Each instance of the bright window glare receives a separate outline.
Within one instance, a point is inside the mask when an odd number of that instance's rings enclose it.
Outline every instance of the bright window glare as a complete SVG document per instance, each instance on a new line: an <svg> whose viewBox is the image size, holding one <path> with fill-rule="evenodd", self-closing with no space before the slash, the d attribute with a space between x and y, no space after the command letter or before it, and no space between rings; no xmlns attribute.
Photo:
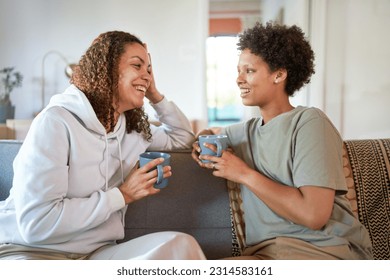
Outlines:
<svg viewBox="0 0 390 280"><path fill-rule="evenodd" d="M237 49L237 37L223 36L219 36L217 37L209 37L206 41L207 63L207 97L209 121L209 126L222 126L237 122L242 119L243 111L243 106L239 95L240 93L236 83L237 73L237 65L239 53Z"/></svg>

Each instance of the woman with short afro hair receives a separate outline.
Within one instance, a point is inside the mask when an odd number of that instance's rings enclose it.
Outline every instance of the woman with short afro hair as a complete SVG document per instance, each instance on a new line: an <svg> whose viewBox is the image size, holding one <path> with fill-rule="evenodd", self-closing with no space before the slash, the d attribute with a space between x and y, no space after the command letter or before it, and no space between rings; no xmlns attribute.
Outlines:
<svg viewBox="0 0 390 280"><path fill-rule="evenodd" d="M282 25L274 25L269 22L264 27L258 23L253 29L246 31L239 37L238 48L241 52L246 49L250 49L251 53L261 57L268 65L271 71L283 68L287 70L289 76L286 82L285 91L290 97L303 86L309 83L311 75L315 73L314 68L314 54L309 43L304 39L304 35L299 27L295 26L288 28Z"/></svg>
<svg viewBox="0 0 390 280"><path fill-rule="evenodd" d="M294 107L290 102L289 98L310 81L310 77L314 72L314 54L300 27L281 25L269 22L264 25L259 23L239 35L238 49L241 51L237 67L238 73L236 81L239 88L243 105L259 107L261 116L244 122L224 127L215 127L204 130L198 134L224 134L228 136L229 149L223 152L221 157L201 155L198 141L194 142L192 156L201 167L211 169L214 176L221 177L236 183L241 193L245 224L244 242L245 246L240 255L233 259L372 259L372 247L367 230L353 214L348 200L345 196L347 188L343 171L342 152L343 141L339 133L327 116L318 108L300 106ZM207 148L217 151L215 145L205 144ZM204 164L201 159L211 161Z"/></svg>

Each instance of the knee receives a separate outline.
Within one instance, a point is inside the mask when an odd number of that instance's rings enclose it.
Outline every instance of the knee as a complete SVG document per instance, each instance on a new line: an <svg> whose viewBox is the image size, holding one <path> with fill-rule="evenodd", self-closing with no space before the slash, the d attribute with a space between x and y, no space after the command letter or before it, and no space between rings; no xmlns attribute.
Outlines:
<svg viewBox="0 0 390 280"><path fill-rule="evenodd" d="M167 236L169 236L169 244L184 251L187 251L187 255L186 258L189 259L205 259L205 257L202 249L196 239L192 236L188 234L181 232L176 232L172 231L170 232L166 232Z"/></svg>
<svg viewBox="0 0 390 280"><path fill-rule="evenodd" d="M184 245L188 245L199 246L199 245L195 238L192 236L186 233L173 231L167 231L165 233L167 240L174 242L178 242Z"/></svg>

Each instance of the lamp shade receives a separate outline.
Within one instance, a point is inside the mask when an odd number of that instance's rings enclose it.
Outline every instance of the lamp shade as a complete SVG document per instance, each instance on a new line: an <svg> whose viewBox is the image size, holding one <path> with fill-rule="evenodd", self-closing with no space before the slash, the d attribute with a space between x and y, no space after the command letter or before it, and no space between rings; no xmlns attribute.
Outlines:
<svg viewBox="0 0 390 280"><path fill-rule="evenodd" d="M42 74L41 79L41 109L43 109L45 105L45 63L48 56L55 55L61 58L61 59L65 64L64 72L66 77L70 78L73 72L73 70L76 65L77 64L69 63L69 62L65 56L60 52L55 50L51 50L44 54L43 58L42 59L41 70Z"/></svg>

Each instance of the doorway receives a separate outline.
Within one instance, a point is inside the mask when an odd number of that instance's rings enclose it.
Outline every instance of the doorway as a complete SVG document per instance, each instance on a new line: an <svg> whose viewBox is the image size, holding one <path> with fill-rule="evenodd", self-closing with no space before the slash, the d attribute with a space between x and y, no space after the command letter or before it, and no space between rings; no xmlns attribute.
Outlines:
<svg viewBox="0 0 390 280"><path fill-rule="evenodd" d="M239 53L237 49L238 36L245 28L253 26L256 21L260 21L260 12L261 0L209 0L209 36L206 41L206 50L207 74L206 79L207 101L208 126L225 126L245 120L248 115L248 108L242 105L239 88L236 83L237 73L237 65Z"/></svg>

